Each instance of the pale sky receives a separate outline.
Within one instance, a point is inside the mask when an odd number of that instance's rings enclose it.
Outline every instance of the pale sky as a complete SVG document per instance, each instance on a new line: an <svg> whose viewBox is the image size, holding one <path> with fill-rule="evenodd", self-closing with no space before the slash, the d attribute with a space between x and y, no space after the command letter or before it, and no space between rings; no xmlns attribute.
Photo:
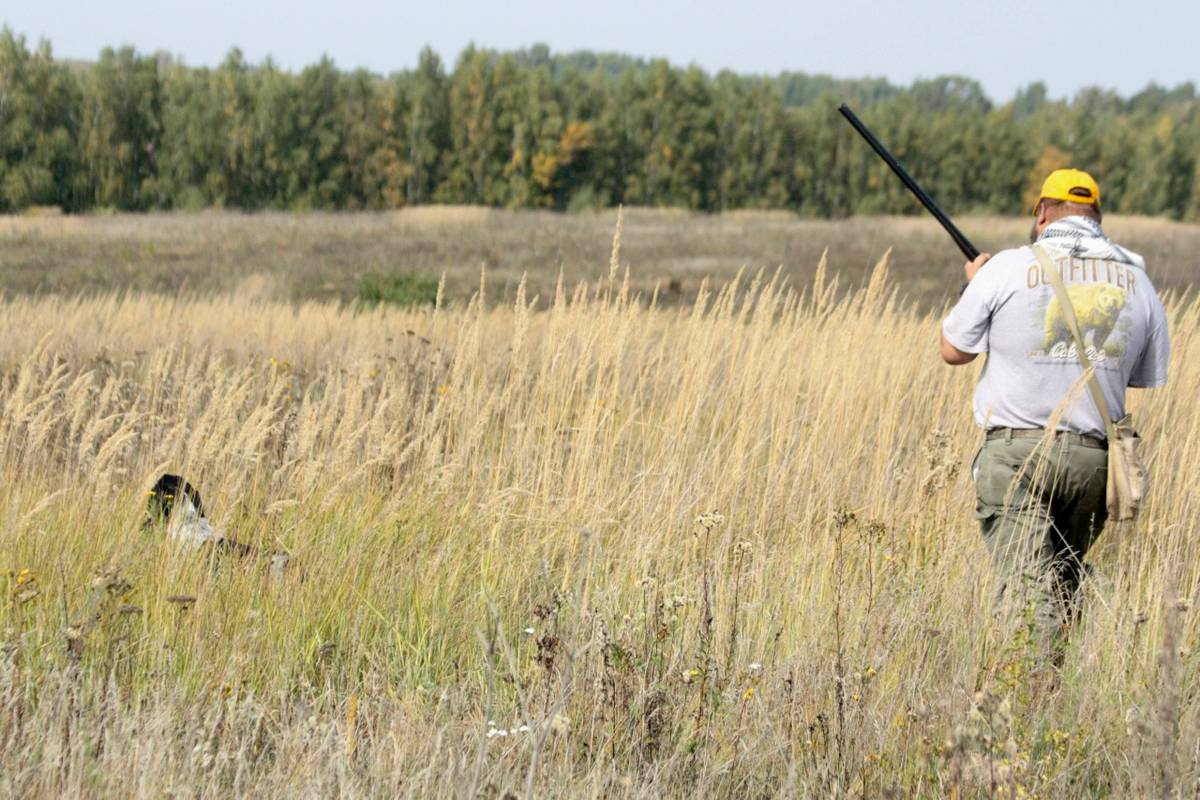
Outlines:
<svg viewBox="0 0 1200 800"><path fill-rule="evenodd" d="M271 55L283 68L298 69L328 53L342 69L364 67L382 74L413 66L420 48L430 44L450 65L468 43L505 50L543 42L556 51L591 49L648 57L662 56L679 65L696 64L712 72L725 68L750 74L791 70L847 77L883 76L899 84L942 74L961 74L978 79L993 99L1006 102L1020 86L1042 79L1054 97L1069 96L1083 86L1098 85L1129 94L1153 82L1169 86L1200 79L1200 0L1091 0L1084 2L941 0L723 0L603 0L577 4L564 0L421 0L417 2L277 0L100 0L2 0L0 20L31 41L46 37L61 58L94 59L104 45L130 44L142 51L168 50L192 65L214 65L236 44L252 63Z"/></svg>

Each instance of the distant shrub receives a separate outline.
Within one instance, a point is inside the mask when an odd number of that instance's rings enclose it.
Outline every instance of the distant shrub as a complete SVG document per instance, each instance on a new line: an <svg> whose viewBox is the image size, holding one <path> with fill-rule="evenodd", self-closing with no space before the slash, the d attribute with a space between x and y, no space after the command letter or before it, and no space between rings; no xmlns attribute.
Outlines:
<svg viewBox="0 0 1200 800"><path fill-rule="evenodd" d="M375 306L382 303L399 306L408 306L431 305L436 302L438 290L438 280L430 275L420 273L395 271L384 274L377 273L368 275L361 279L358 288L358 298L364 305Z"/></svg>
<svg viewBox="0 0 1200 800"><path fill-rule="evenodd" d="M597 192L593 183L587 183L572 193L565 209L570 213L575 213L598 209L606 206L608 197Z"/></svg>
<svg viewBox="0 0 1200 800"><path fill-rule="evenodd" d="M21 211L21 215L27 217L58 217L63 215L63 210L60 206L52 205L34 205L26 208Z"/></svg>

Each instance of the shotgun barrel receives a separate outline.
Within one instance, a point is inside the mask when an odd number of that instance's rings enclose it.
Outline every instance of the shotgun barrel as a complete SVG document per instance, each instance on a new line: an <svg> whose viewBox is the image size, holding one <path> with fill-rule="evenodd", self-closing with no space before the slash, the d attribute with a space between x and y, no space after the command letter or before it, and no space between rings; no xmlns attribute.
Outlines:
<svg viewBox="0 0 1200 800"><path fill-rule="evenodd" d="M950 236L969 261L973 261L981 253L965 236L935 202L846 104L841 104L839 111L900 179L909 190L934 217Z"/></svg>

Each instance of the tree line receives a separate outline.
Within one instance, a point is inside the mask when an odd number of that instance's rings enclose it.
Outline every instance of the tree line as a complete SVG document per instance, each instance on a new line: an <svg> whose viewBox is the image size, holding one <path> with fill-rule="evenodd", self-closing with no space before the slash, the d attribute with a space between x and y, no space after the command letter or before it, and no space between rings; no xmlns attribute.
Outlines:
<svg viewBox="0 0 1200 800"><path fill-rule="evenodd" d="M1085 89L1070 99L1050 99L1043 84L1029 85L1006 104L993 103L973 79L950 76L898 86L881 79L843 80L801 73L749 76L598 53L553 54L544 45L510 53L467 47L450 69L428 48L415 67L384 78L366 71L341 71L327 57L297 73L280 69L269 60L252 66L236 48L215 68L192 68L169 56L108 48L91 64L58 62L46 41L34 46L7 28L0 32L0 213L47 205L70 211L229 208L247 209L384 209L431 203L469 203L515 208L583 209L624 203L701 209L779 208L813 216L915 212L916 206L877 158L835 112L847 100L943 205L954 212L1025 213L1045 172L1068 164L1092 171L1101 183L1106 211L1200 219L1200 100L1192 83L1168 89L1153 85L1128 98L1100 88Z"/></svg>

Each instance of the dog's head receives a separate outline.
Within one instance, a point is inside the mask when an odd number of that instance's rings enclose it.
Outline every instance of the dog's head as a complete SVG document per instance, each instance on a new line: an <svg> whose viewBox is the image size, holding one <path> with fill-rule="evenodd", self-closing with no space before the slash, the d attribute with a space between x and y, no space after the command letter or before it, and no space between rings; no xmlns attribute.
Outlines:
<svg viewBox="0 0 1200 800"><path fill-rule="evenodd" d="M147 494L147 515L143 528L148 529L154 526L168 523L176 509L186 504L190 505L197 517L205 517L205 511L198 491L179 475L163 474Z"/></svg>

